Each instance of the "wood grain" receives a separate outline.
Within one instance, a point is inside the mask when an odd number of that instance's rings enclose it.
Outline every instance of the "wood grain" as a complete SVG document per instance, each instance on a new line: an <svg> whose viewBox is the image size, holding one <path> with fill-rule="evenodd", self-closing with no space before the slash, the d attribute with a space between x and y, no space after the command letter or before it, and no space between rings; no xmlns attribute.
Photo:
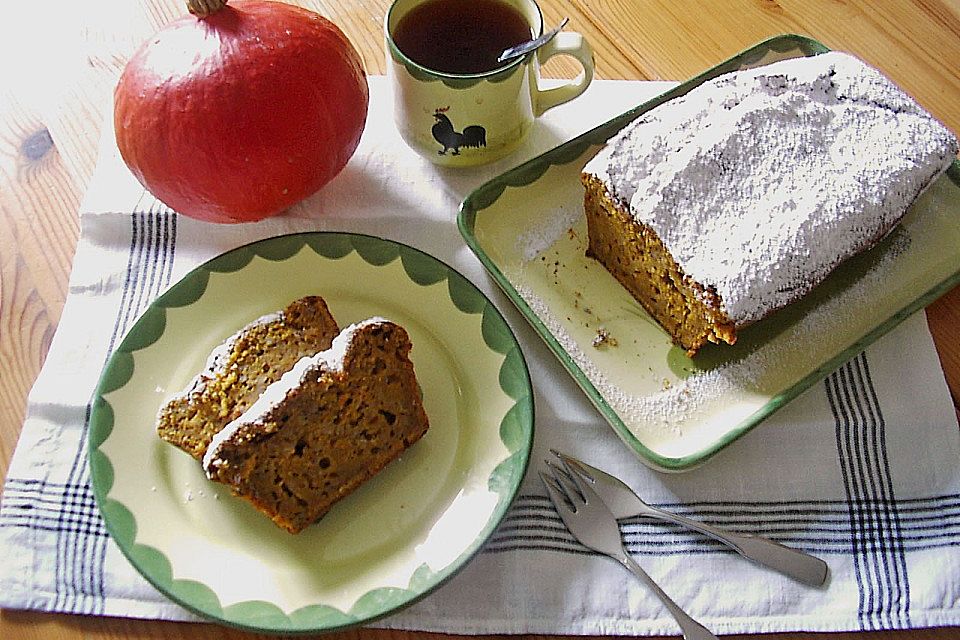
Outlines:
<svg viewBox="0 0 960 640"><path fill-rule="evenodd" d="M60 316L79 230L77 209L93 171L101 125L109 110L111 90L126 60L148 35L184 11L180 0L90 0L82 3L7 3L0 11L0 243L0 473L4 476L20 431L28 391L39 372ZM595 50L598 77L616 79L685 79L767 37L788 31L811 36L834 48L850 51L884 71L955 131L960 127L960 0L900 0L893 2L858 0L732 0L721 2L679 0L542 0L545 19L551 24L568 15L571 29L585 34ZM134 638L195 639L266 638L216 626L4 611L0 613L0 638L51 640ZM313 8L337 22L359 49L370 74L384 73L382 27L387 0L307 0L296 3ZM955 404L960 396L960 289L955 289L927 309L928 318ZM830 638L940 640L958 637L960 629L932 629L885 633L831 634ZM332 636L344 639L410 640L430 634L355 629ZM576 69L569 61L555 61L546 67L545 75L570 76ZM809 634L779 634L776 638L798 639Z"/></svg>

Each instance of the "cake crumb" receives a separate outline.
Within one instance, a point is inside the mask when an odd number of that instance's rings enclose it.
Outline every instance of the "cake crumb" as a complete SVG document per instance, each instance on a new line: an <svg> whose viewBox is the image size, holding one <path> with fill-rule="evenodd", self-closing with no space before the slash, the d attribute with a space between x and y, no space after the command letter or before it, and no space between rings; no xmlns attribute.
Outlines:
<svg viewBox="0 0 960 640"><path fill-rule="evenodd" d="M592 346L598 349L606 347L614 347L618 346L617 340L611 335L607 329L603 327L599 327L595 337L592 342Z"/></svg>

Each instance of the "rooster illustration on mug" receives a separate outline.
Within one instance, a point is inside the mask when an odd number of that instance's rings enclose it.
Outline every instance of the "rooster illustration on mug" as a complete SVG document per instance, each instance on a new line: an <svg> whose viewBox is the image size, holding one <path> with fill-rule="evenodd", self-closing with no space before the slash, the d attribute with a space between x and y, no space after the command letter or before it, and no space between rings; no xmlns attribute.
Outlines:
<svg viewBox="0 0 960 640"><path fill-rule="evenodd" d="M437 153L443 155L452 149L452 155L460 155L460 147L473 147L477 148L486 146L486 131L484 127L477 125L466 126L461 132L456 131L452 122L446 114L450 106L435 109L433 116L437 120L432 129L433 136L444 148Z"/></svg>

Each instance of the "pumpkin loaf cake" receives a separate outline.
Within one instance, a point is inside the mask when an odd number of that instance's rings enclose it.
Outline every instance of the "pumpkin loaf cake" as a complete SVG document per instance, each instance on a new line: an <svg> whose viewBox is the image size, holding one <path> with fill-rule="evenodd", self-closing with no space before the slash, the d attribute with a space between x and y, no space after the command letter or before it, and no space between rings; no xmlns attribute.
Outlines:
<svg viewBox="0 0 960 640"><path fill-rule="evenodd" d="M393 461L428 430L428 421L409 354L412 343L403 327L382 318L374 318L349 326L334 341L330 349L301 360L244 413L215 436L204 457L203 466L209 478L230 486L234 494L244 498L285 530L296 534L323 516L336 503Z"/></svg>
<svg viewBox="0 0 960 640"><path fill-rule="evenodd" d="M834 52L722 75L644 114L617 134L583 169L584 203L589 239L587 254L600 262L692 357L706 342L734 344L739 330L805 295L843 261L877 243L901 220L911 202L951 164L957 153L957 138L892 82L851 55Z"/></svg>
<svg viewBox="0 0 960 640"><path fill-rule="evenodd" d="M157 430L161 438L201 460L213 436L252 405L268 386L277 380L301 358L328 349L339 332L339 328L322 298L317 296L309 296L294 301L281 311L260 318L242 328L214 350L209 357L204 371L198 374L185 389L160 408Z"/></svg>

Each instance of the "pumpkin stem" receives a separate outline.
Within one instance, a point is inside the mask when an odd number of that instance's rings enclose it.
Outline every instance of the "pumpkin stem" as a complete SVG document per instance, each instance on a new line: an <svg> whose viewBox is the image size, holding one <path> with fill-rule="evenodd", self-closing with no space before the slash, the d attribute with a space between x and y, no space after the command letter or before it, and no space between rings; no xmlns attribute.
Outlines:
<svg viewBox="0 0 960 640"><path fill-rule="evenodd" d="M227 0L187 0L187 7L190 13L202 19L220 10L227 4Z"/></svg>

